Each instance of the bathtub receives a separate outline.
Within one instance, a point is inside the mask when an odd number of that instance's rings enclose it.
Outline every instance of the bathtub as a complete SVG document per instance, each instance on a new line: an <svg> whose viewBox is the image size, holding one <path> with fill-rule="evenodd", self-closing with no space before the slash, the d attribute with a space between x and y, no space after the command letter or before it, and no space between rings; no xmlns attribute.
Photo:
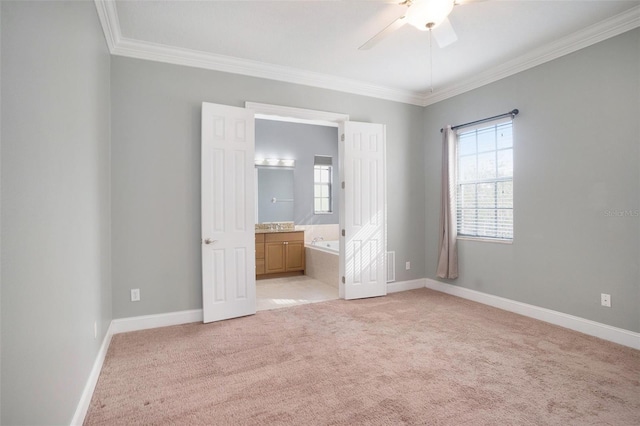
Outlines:
<svg viewBox="0 0 640 426"><path fill-rule="evenodd" d="M323 240L306 244L305 243L306 247L323 251L339 254L339 240L333 241L321 241Z"/></svg>
<svg viewBox="0 0 640 426"><path fill-rule="evenodd" d="M305 274L328 285L339 288L339 241L318 241L313 244L309 243L305 243Z"/></svg>

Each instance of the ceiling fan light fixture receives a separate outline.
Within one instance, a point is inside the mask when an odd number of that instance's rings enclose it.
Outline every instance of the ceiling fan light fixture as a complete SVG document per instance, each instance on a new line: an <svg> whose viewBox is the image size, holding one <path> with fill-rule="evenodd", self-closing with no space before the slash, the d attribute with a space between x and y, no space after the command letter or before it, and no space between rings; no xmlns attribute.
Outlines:
<svg viewBox="0 0 640 426"><path fill-rule="evenodd" d="M413 0L410 4L406 17L408 23L418 29L424 31L434 28L444 21L451 12L454 6L454 0Z"/></svg>

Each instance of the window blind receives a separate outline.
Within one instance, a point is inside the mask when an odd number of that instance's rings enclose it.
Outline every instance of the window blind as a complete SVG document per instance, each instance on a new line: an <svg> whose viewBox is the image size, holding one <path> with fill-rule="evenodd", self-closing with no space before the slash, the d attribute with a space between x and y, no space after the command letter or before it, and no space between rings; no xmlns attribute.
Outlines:
<svg viewBox="0 0 640 426"><path fill-rule="evenodd" d="M458 129L456 182L457 190L457 231L459 236L513 240L513 133L512 120L508 118L472 127Z"/></svg>
<svg viewBox="0 0 640 426"><path fill-rule="evenodd" d="M325 156L317 155L315 156L314 157L314 165L326 165L331 166L332 164L332 157L330 156Z"/></svg>

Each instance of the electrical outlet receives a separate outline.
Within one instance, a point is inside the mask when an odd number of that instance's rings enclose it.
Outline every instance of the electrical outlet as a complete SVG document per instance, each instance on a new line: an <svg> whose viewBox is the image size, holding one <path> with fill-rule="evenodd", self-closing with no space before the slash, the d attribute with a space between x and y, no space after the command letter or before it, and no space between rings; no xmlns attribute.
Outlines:
<svg viewBox="0 0 640 426"><path fill-rule="evenodd" d="M140 289L131 289L131 302L140 301Z"/></svg>
<svg viewBox="0 0 640 426"><path fill-rule="evenodd" d="M411 265L409 261L407 261L405 266L406 270L410 270L411 269Z"/></svg>
<svg viewBox="0 0 640 426"><path fill-rule="evenodd" d="M611 296L608 294L601 293L601 305L607 307L611 307Z"/></svg>

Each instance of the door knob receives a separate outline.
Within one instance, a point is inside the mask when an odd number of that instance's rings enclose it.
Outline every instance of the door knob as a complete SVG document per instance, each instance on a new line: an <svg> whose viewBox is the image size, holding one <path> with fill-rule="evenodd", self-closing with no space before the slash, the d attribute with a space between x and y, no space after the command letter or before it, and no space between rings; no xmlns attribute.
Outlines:
<svg viewBox="0 0 640 426"><path fill-rule="evenodd" d="M208 238L204 240L204 243L208 245L213 243L217 242L217 240L213 240L213 239Z"/></svg>

